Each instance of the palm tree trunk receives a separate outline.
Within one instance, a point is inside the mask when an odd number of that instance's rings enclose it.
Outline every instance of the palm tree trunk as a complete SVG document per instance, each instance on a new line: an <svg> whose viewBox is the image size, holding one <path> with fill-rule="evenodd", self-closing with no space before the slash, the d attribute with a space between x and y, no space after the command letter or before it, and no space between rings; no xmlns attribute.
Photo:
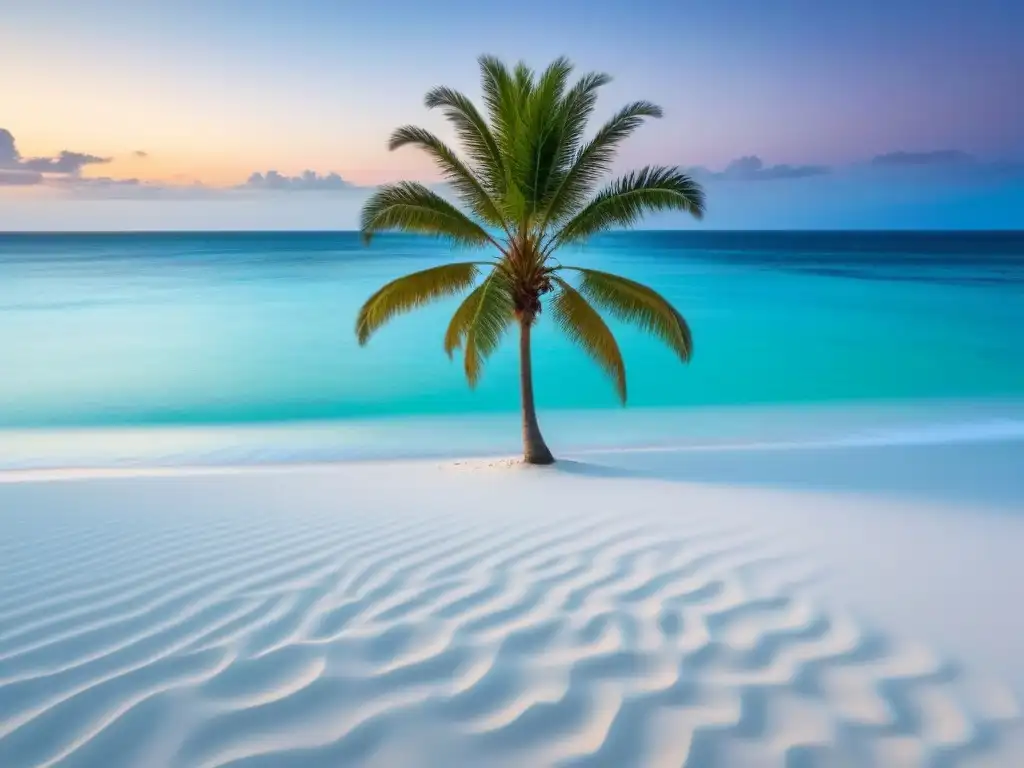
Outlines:
<svg viewBox="0 0 1024 768"><path fill-rule="evenodd" d="M520 318L520 376L523 425L522 426L524 457L525 463L545 465L554 463L554 459L541 434L537 419L534 400L532 376L531 339L532 317L525 315Z"/></svg>

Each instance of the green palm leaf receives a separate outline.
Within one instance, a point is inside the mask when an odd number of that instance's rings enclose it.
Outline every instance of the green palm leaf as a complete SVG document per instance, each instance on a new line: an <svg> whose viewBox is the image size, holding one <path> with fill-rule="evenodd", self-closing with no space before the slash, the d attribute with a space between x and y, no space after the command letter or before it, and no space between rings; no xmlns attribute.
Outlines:
<svg viewBox="0 0 1024 768"><path fill-rule="evenodd" d="M534 89L534 73L521 61L511 71L497 58L485 55L479 58L481 73L481 86L492 135L503 160L504 175L502 209L510 224L507 229L514 232L522 229L531 211L530 198L522 186L529 162L527 155L527 118L528 108Z"/></svg>
<svg viewBox="0 0 1024 768"><path fill-rule="evenodd" d="M531 74L521 63L513 74L497 57L483 55L478 60L481 71L481 89L488 115L491 132L503 158L507 160L514 156L513 148L521 117L521 105L528 90Z"/></svg>
<svg viewBox="0 0 1024 768"><path fill-rule="evenodd" d="M661 118L662 110L657 105L644 101L637 101L621 109L600 128L592 139L579 149L565 173L548 204L544 220L541 226L542 232L547 223L565 218L581 206L593 187L610 169L618 146L643 124L644 118ZM607 79L594 87L607 83Z"/></svg>
<svg viewBox="0 0 1024 768"><path fill-rule="evenodd" d="M557 161L561 136L560 113L563 108L564 95L573 66L566 58L562 57L555 60L539 77L530 92L522 119L522 130L516 135L515 158L515 180L525 199L531 217L539 208L547 192L551 177L557 170Z"/></svg>
<svg viewBox="0 0 1024 768"><path fill-rule="evenodd" d="M369 243L375 233L388 230L393 230L446 237L456 243L477 246L495 242L483 227L469 218L459 209L420 183L412 182L401 182L382 186L365 202L361 216L361 231L364 243Z"/></svg>
<svg viewBox="0 0 1024 768"><path fill-rule="evenodd" d="M482 299L493 276L493 274L466 296L457 308L450 321L444 337L444 351L451 360L455 350L461 348L470 326L475 318Z"/></svg>
<svg viewBox="0 0 1024 768"><path fill-rule="evenodd" d="M489 126L486 121L469 98L454 89L443 87L438 87L427 93L425 103L428 109L440 108L445 116L452 124L462 146L475 166L475 171L484 181L490 193L494 195L501 195L505 185L505 172L503 158Z"/></svg>
<svg viewBox="0 0 1024 768"><path fill-rule="evenodd" d="M501 214L480 180L459 158L455 152L436 136L427 130L411 125L394 130L389 142L389 150L394 150L407 145L417 146L431 156L464 204L483 220L491 224L501 226L503 222Z"/></svg>
<svg viewBox="0 0 1024 768"><path fill-rule="evenodd" d="M692 336L687 322L669 301L648 286L620 276L595 270L576 267L563 267L579 272L582 276L579 288L580 293L621 320L635 325L659 338L671 348L684 363L691 359L693 346Z"/></svg>
<svg viewBox="0 0 1024 768"><path fill-rule="evenodd" d="M612 228L633 226L648 213L663 210L678 210L687 212L699 219L704 213L704 193L699 184L677 167L647 167L639 171L633 172L617 180L600 192L561 229L549 242L548 250L563 244L585 239L595 234Z"/></svg>
<svg viewBox="0 0 1024 768"><path fill-rule="evenodd" d="M617 343L610 329L595 309L589 304L584 296L562 279L555 277L557 289L551 304L554 322L572 341L583 349L610 377L622 404L626 403L626 380L624 363Z"/></svg>
<svg viewBox="0 0 1024 768"><path fill-rule="evenodd" d="M552 172L542 200L542 209L549 212L554 195L562 186L573 164L574 159L580 151L587 122L596 106L598 89L611 81L611 77L603 73L589 73L580 79L564 97L553 120L557 127L558 135L558 147L552 166Z"/></svg>
<svg viewBox="0 0 1024 768"><path fill-rule="evenodd" d="M374 332L395 316L412 310L435 300L460 293L472 285L479 274L478 264L471 262L462 262L443 265L407 275L388 283L372 295L364 304L357 315L356 334L360 345L364 345Z"/></svg>
<svg viewBox="0 0 1024 768"><path fill-rule="evenodd" d="M505 332L515 319L514 306L507 277L501 269L495 268L484 282L465 299L454 315L445 336L445 348L450 357L455 348L465 344L464 363L465 374L470 387L476 386L482 374L483 364L498 346Z"/></svg>

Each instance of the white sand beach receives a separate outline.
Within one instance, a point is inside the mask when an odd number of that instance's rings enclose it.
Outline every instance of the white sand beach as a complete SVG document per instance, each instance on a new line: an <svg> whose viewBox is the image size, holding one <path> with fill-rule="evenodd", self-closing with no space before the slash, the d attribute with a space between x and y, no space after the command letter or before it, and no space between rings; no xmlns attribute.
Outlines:
<svg viewBox="0 0 1024 768"><path fill-rule="evenodd" d="M275 467L5 473L0 496L0 766L172 767L281 766L1024 766L1024 610L1024 449L1019 439L977 443L795 450L598 452L579 454L552 468L529 468L498 460L367 462Z"/></svg>

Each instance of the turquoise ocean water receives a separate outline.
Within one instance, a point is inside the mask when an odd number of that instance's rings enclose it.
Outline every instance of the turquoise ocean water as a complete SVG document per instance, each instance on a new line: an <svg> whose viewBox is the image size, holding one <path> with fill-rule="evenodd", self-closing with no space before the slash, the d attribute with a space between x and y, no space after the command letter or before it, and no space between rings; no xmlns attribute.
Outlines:
<svg viewBox="0 0 1024 768"><path fill-rule="evenodd" d="M388 279L445 261L479 256L424 237L384 236L365 249L355 233L143 233L137 234L0 234L0 466L110 461L275 459L516 449L516 347L511 342L493 358L477 391L466 388L459 361L450 362L440 344L453 301L396 320L360 349L352 332L357 307ZM797 412L814 416L801 423L844 433L899 418L917 429L1017 429L1024 395L1024 233L723 233L639 232L609 235L561 253L561 261L613 271L647 282L670 298L690 321L696 343L693 362L684 368L659 344L613 322L628 364L629 408L623 412L599 371L543 321L537 333L534 368L542 420L552 444L635 444L785 437Z"/></svg>

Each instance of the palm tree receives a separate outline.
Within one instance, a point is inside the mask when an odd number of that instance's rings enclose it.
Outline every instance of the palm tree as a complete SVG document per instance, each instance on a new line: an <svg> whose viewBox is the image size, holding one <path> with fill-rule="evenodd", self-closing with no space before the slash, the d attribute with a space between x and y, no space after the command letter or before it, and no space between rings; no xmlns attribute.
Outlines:
<svg viewBox="0 0 1024 768"><path fill-rule="evenodd" d="M464 94L444 86L426 94L426 107L440 110L453 126L464 153L465 160L434 134L413 125L396 129L389 141L391 151L410 144L428 153L463 206L458 207L420 183L406 181L379 187L362 208L361 233L367 245L375 233L390 230L439 236L461 246L494 248L492 260L451 263L410 274L388 283L370 297L359 311L355 330L361 346L390 318L438 299L469 292L454 313L443 341L448 356L463 348L465 373L471 388L479 381L483 365L510 326L518 325L524 460L537 465L554 462L537 423L532 380L531 335L545 296L555 324L609 375L621 402L626 403L625 367L617 342L594 305L661 338L685 364L692 354L691 333L684 318L666 299L647 286L610 273L561 264L553 257L560 247L611 229L631 226L652 210L680 210L701 218L705 206L702 188L689 176L675 167L644 167L594 190L609 170L618 146L648 118L661 118L662 110L650 102L638 101L621 108L587 140L584 130L595 106L598 89L611 80L606 74L588 73L571 85L572 64L560 57L538 75L521 62L512 70L492 56L479 58L486 117Z"/></svg>

